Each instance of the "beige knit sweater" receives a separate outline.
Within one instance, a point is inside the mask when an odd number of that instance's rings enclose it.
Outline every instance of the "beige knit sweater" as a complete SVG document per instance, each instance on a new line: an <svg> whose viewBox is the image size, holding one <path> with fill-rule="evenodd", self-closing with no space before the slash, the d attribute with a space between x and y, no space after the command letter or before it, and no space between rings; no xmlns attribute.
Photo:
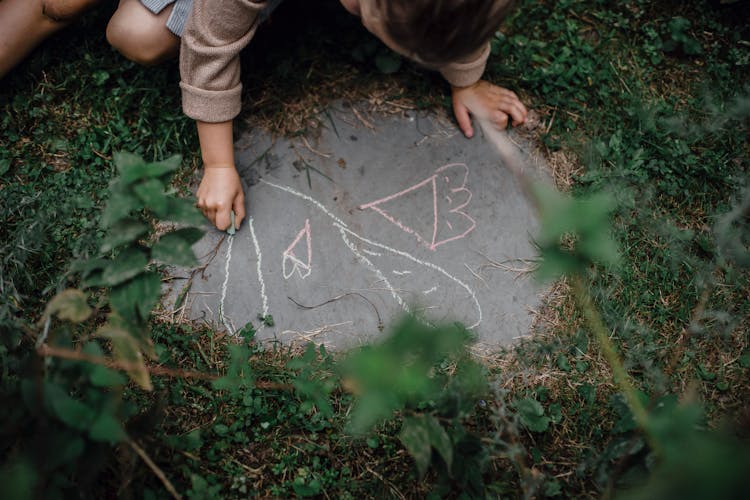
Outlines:
<svg viewBox="0 0 750 500"><path fill-rule="evenodd" d="M184 113L195 120L214 123L228 121L239 114L241 107L241 90L239 53L253 37L258 24L259 14L267 3L263 1L243 0L194 0L182 37L180 59L182 101ZM481 51L464 61L460 61L436 68L451 85L459 87L470 85L478 81L484 70L489 52L489 43ZM374 6L374 0L359 0L363 25L390 47L404 56L417 59L390 41L383 28L383 22Z"/></svg>

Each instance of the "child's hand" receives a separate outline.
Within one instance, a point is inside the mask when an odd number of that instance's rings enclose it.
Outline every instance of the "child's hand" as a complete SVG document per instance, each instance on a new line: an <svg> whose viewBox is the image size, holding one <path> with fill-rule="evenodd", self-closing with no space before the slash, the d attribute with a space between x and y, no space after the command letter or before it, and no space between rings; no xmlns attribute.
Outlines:
<svg viewBox="0 0 750 500"><path fill-rule="evenodd" d="M198 201L197 206L215 227L222 231L228 229L231 223L231 211L235 211L235 227L238 228L245 216L245 204L244 195L239 175L233 165L224 165L220 166L205 166L204 174L197 192Z"/></svg>
<svg viewBox="0 0 750 500"><path fill-rule="evenodd" d="M519 125L525 122L528 112L514 92L494 85L485 81L481 80L469 87L452 87L452 100L454 113L460 128L466 137L472 137L474 132L469 114L477 118L486 120L502 130L508 126L508 117L512 117L513 125Z"/></svg>

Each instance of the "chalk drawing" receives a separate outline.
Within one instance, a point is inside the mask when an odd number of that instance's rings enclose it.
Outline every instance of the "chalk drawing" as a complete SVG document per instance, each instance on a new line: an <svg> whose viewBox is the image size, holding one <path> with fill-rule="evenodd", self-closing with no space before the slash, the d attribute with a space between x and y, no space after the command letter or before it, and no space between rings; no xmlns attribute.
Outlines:
<svg viewBox="0 0 750 500"><path fill-rule="evenodd" d="M262 302L262 313L264 317L268 317L269 313L268 298L266 293L266 289L262 271L262 256L258 240L255 232L253 219L251 216L248 220L249 230L250 228L250 234L256 255L256 270L259 283ZM264 322L261 326L265 326Z"/></svg>
<svg viewBox="0 0 750 500"><path fill-rule="evenodd" d="M419 265L435 271L465 290L475 310L475 320L466 328L471 329L476 328L482 321L482 309L474 291L471 287L439 266L428 261L424 261L417 258L408 253L368 239L346 228L340 228L348 235L358 239L362 242L381 249L396 256L402 257L410 261ZM382 272L377 271L377 275L386 285L392 293L398 295L390 281L386 279ZM403 307L404 302L398 296L397 303ZM376 267L372 262L368 260L367 265ZM408 308L404 308L405 311L409 312ZM455 300L454 296L451 300Z"/></svg>
<svg viewBox="0 0 750 500"><path fill-rule="evenodd" d="M298 197L311 203L321 210L325 214L343 227L348 227L345 223L326 208L323 204L309 196L299 192L290 187L276 184L261 178L259 182L288 193Z"/></svg>
<svg viewBox="0 0 750 500"><path fill-rule="evenodd" d="M219 306L219 314L220 320L230 334L234 335L234 329L229 324L224 314L225 303L227 292L229 277L229 271L232 254L232 251L234 236L228 236L229 241L227 247L224 275Z"/></svg>
<svg viewBox="0 0 750 500"><path fill-rule="evenodd" d="M474 329L482 322L482 310L475 293L467 284L449 273L439 266L430 262L421 260L408 253L371 240L352 231L320 202L305 194L299 192L288 186L279 185L261 178L260 183L290 194L310 203L331 219L335 228L337 228L345 245L353 252L359 261L363 263L373 272L384 285L398 305L406 312L411 312L408 304L392 284L383 271L368 256L384 260L386 256L391 258L398 257L433 271L453 282L459 287L465 290L474 308L474 314L473 323L467 328ZM400 276L408 276L412 271L402 269L398 271L392 270L393 274ZM463 204L453 208L453 213L459 213L462 208L468 204L468 200ZM437 170L433 178L437 180L437 174L455 165L449 165ZM361 244L372 247L370 249L357 246L352 240L358 240ZM456 191L467 190L460 186ZM446 243L448 239L437 243L441 244Z"/></svg>
<svg viewBox="0 0 750 500"><path fill-rule="evenodd" d="M312 267L311 263L312 259L311 239L309 219L306 219L304 227L298 233L293 241L286 250L282 253L282 263L283 277L288 280L297 270L298 275L303 279L307 278L312 273ZM303 261L295 255L295 249L300 243L303 237L305 238L306 248L302 248L306 251L306 256ZM291 269L288 267L291 261Z"/></svg>
<svg viewBox="0 0 750 500"><path fill-rule="evenodd" d="M360 206L361 210L372 209L408 234L413 235L418 241L434 251L443 244L463 238L475 229L476 221L463 210L470 202L473 195L466 185L468 179L469 169L464 163L454 163L438 168L433 175L418 183L396 193ZM404 217L396 217L393 212L406 210L393 202L419 190L431 190L432 216L427 227L418 230L403 222ZM457 187L453 187L451 179L446 173L457 175L461 180ZM449 194L440 197L438 193L447 188ZM462 202L453 200L462 196L465 198ZM439 199L445 200L445 204L438 204ZM442 233L449 233L444 237L440 238ZM443 225L447 226L447 231L443 229ZM459 227L454 230L454 223Z"/></svg>
<svg viewBox="0 0 750 500"><path fill-rule="evenodd" d="M376 252L373 252L369 250L363 250L363 252L369 255L376 256L381 256L381 254Z"/></svg>
<svg viewBox="0 0 750 500"><path fill-rule="evenodd" d="M427 290L423 291L424 296L425 295L428 295L432 293L438 289L438 286L436 285Z"/></svg>
<svg viewBox="0 0 750 500"><path fill-rule="evenodd" d="M347 236L347 232L352 233L342 226L334 222L334 226L338 227L343 241L350 250L376 274L380 282L384 283L388 291L405 312L410 313L410 309L408 305L396 291L384 274L366 257L361 253L360 253Z"/></svg>

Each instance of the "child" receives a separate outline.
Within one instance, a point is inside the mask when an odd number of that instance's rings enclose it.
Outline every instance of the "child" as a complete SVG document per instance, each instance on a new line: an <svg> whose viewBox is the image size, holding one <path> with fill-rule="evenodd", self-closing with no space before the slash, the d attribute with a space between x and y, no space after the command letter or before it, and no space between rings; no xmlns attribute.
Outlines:
<svg viewBox="0 0 750 500"><path fill-rule="evenodd" d="M488 120L502 130L507 126L509 116L515 125L523 123L528 115L526 109L514 93L481 80L489 51L489 40L508 11L511 0L340 0L344 7L351 13L360 17L364 26L393 50L426 66L440 71L452 87L453 110L460 128L467 138L474 134L469 115ZM268 2L248 0L195 0L183 34L180 55L181 86L184 112L196 121L204 166L204 174L198 190L198 207L220 231L229 228L231 211L235 211L237 227L245 216L244 195L234 163L232 132L232 121L241 109L241 92L239 52L252 38L259 22L259 16Z"/></svg>
<svg viewBox="0 0 750 500"><path fill-rule="evenodd" d="M179 39L190 9L191 0L121 0L107 27L107 38L109 43L129 59L144 65L154 65L177 55L180 43ZM100 0L0 0L0 79L47 37L67 26L86 9L96 4Z"/></svg>

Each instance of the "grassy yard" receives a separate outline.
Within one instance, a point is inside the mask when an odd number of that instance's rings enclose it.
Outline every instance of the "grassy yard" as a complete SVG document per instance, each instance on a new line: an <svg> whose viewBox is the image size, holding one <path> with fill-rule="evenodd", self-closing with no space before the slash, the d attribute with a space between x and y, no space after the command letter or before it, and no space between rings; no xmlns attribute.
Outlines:
<svg viewBox="0 0 750 500"><path fill-rule="evenodd" d="M221 334L193 325L174 325L153 316L149 324L159 365L172 370L167 376L154 376L152 393L124 383L108 392L82 382L81 368L71 360L39 360L33 346L44 328L44 306L57 292L79 284L70 264L95 257L106 233L99 222L116 170L114 154L126 150L153 162L180 153L184 163L172 182L185 195L200 163L194 124L181 114L177 64L141 69L110 49L104 38L109 4L45 44L0 83L0 336L0 403L5 408L0 433L0 483L34 484L42 497L169 497L168 484L187 498L320 496L325 498L453 496L476 497L606 497L619 494L653 498L731 498L748 488L750 421L750 185L747 172L750 166L750 3L563 0L555 2L523 0L495 38L486 78L516 91L539 118L530 134L552 169L558 188L581 199L604 192L615 206L608 228L620 248L619 265L591 265L555 283L532 338L498 353L478 366L465 357L434 361L435 380L446 380L435 398L410 402L367 434L352 436L350 421L361 402L339 360L324 351L260 350L250 342L238 347ZM419 107L449 110L449 89L437 76L395 59L333 1L286 0L243 56L244 126L264 127L277 134L303 134L331 99L401 100ZM129 438L116 445L82 437L34 403L32 381L62 384L80 399L102 401L114 395ZM179 375L176 370L226 374L242 366L252 372L252 383L220 389L213 382ZM447 433L449 451L431 434L425 455L403 429L415 422L438 422ZM107 296L99 291L89 301L101 314L89 326L69 327L61 338L82 343L103 321ZM617 375L617 362L626 370L649 421L644 426ZM598 320L616 352L614 365L595 325ZM575 238L567 235L563 250L575 247Z"/></svg>

